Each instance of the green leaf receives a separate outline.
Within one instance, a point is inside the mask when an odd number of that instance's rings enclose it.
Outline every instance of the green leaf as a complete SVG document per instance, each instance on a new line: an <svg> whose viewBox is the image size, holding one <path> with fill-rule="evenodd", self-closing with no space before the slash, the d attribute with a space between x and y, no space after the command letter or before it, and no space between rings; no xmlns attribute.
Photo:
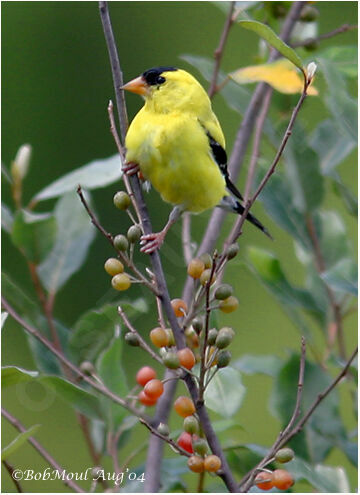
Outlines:
<svg viewBox="0 0 360 495"><path fill-rule="evenodd" d="M95 236L95 231L83 206L75 193L69 193L61 198L56 205L54 214L57 222L58 230L54 247L46 259L38 266L38 274L44 286L50 294L54 294L60 289L75 272L79 270L86 258L88 250Z"/></svg>
<svg viewBox="0 0 360 495"><path fill-rule="evenodd" d="M37 379L38 381L53 390L68 403L87 417L95 419L102 419L100 403L99 399L91 393L81 388L58 376L43 376Z"/></svg>
<svg viewBox="0 0 360 495"><path fill-rule="evenodd" d="M339 408L339 398L337 390L333 390L319 405L306 424L302 432L291 441L291 446L298 455L312 462L321 462L334 446L340 446L347 438L346 432L341 420ZM278 417L283 425L287 424L294 410L296 398L300 358L295 352L284 365L275 379L270 403L272 412ZM303 412L307 411L317 398L319 393L323 392L332 381L332 377L319 366L307 360L305 366L305 374L301 408Z"/></svg>
<svg viewBox="0 0 360 495"><path fill-rule="evenodd" d="M37 214L32 213L25 210L21 210L16 213L11 234L11 238L15 246L23 252L27 259L37 264L43 260L52 248L54 243L56 232L56 221L53 215L47 213Z"/></svg>
<svg viewBox="0 0 360 495"><path fill-rule="evenodd" d="M206 389L205 394L205 403L208 408L226 418L230 418L237 412L241 405L245 394L245 388L241 380L241 373L233 368L227 367L218 371Z"/></svg>
<svg viewBox="0 0 360 495"><path fill-rule="evenodd" d="M30 334L26 333L27 340L34 359L39 370L47 374L62 375L62 367L59 361L49 349L37 339ZM54 327L59 338L62 350L67 357L69 357L68 342L70 334L69 329L62 324L62 323L55 319L54 322ZM49 331L48 323L46 319L43 315L39 315L34 323L36 327L40 330L42 334L50 340L52 339L51 333Z"/></svg>
<svg viewBox="0 0 360 495"><path fill-rule="evenodd" d="M322 173L327 175L331 173L351 152L355 148L356 144L349 136L347 132L333 120L325 120L318 125L310 137L310 145L317 153Z"/></svg>
<svg viewBox="0 0 360 495"><path fill-rule="evenodd" d="M249 21L239 21L240 26L246 29L253 31L270 44L274 48L297 67L303 72L303 65L302 61L295 51L280 39L270 27L262 23L255 21Z"/></svg>
<svg viewBox="0 0 360 495"><path fill-rule="evenodd" d="M27 430L19 434L12 442L2 449L1 455L1 459L2 461L7 460L7 458L17 451L28 439L29 437L33 436L40 426L41 425L37 424L31 427Z"/></svg>
<svg viewBox="0 0 360 495"><path fill-rule="evenodd" d="M305 289L294 287L288 280L280 264L280 261L271 253L265 250L255 247L250 247L248 251L250 260L259 276L266 286L283 304L304 309L313 312L322 314L327 309L318 306L311 293Z"/></svg>
<svg viewBox="0 0 360 495"><path fill-rule="evenodd" d="M117 306L120 304L129 316L141 313L145 313L148 309L147 303L142 297L133 301L116 301L97 309L91 310L82 315L76 323L70 339L70 349L74 359L78 362L86 360L93 361L109 344L114 335L116 326L120 324L120 320L117 311Z"/></svg>
<svg viewBox="0 0 360 495"><path fill-rule="evenodd" d="M333 211L320 211L313 215L313 217L316 233L319 240L320 247L324 260L325 267L329 270L334 265L344 258L350 258L352 255L352 248L347 234L345 225L343 220L337 212Z"/></svg>
<svg viewBox="0 0 360 495"><path fill-rule="evenodd" d="M4 272L2 272L1 281L2 294L5 298L14 308L20 315L25 317L29 321L35 322L37 317L40 313L38 306L34 303L26 293Z"/></svg>
<svg viewBox="0 0 360 495"><path fill-rule="evenodd" d="M354 194L350 191L348 187L343 184L338 174L334 173L333 172L332 177L334 179L333 183L333 187L336 194L340 197L344 204L347 210L352 216L357 217L358 213L358 203L356 198Z"/></svg>
<svg viewBox="0 0 360 495"><path fill-rule="evenodd" d="M311 249L311 245L304 217L296 208L294 204L290 185L283 173L276 172L269 181L261 193L260 198L264 205L265 210L269 215L279 226L285 230L305 248ZM258 186L266 171L264 167L260 167L257 175L256 182Z"/></svg>
<svg viewBox="0 0 360 495"><path fill-rule="evenodd" d="M33 201L42 201L47 199L59 197L71 191L75 192L78 186L81 185L83 189L91 190L104 187L119 180L122 174L120 157L118 154L106 159L96 160L65 175L46 187L34 196Z"/></svg>
<svg viewBox="0 0 360 495"><path fill-rule="evenodd" d="M244 355L231 364L232 366L239 370L243 373L250 375L257 374L264 374L270 376L275 377L279 371L282 365L282 361L276 356L268 355Z"/></svg>
<svg viewBox="0 0 360 495"><path fill-rule="evenodd" d="M229 430L238 429L243 430L244 428L239 424L238 420L237 420L233 418L229 418L220 420L216 421L213 421L212 424L214 430L217 434L222 433Z"/></svg>
<svg viewBox="0 0 360 495"><path fill-rule="evenodd" d="M26 370L22 368L15 366L5 366L1 368L1 382L2 388L17 384L21 382L33 380L39 376L39 372Z"/></svg>
<svg viewBox="0 0 360 495"><path fill-rule="evenodd" d="M356 45L350 45L346 46L342 45L332 46L320 52L318 55L320 58L329 60L333 63L337 70L347 77L356 78L358 74L358 66L357 62L358 58L358 51Z"/></svg>
<svg viewBox="0 0 360 495"><path fill-rule="evenodd" d="M99 357L96 368L99 376L107 387L113 392L119 396L125 398L128 393L128 387L125 373L122 367L122 340L119 335L113 339L113 340L108 348ZM111 429L115 431L122 422L127 413L125 409L105 398L106 403L105 406L107 411Z"/></svg>
<svg viewBox="0 0 360 495"><path fill-rule="evenodd" d="M307 213L316 209L321 205L324 195L324 180L319 167L318 155L307 145L306 132L298 126L293 131L292 137L284 153L286 164L285 172L292 192L292 203L299 212L303 213Z"/></svg>
<svg viewBox="0 0 360 495"><path fill-rule="evenodd" d="M298 457L296 458L286 465L286 469L293 475L296 481L305 480L318 492L325 493L349 493L351 492L344 468L338 467L332 467L319 464L312 466Z"/></svg>
<svg viewBox="0 0 360 495"><path fill-rule="evenodd" d="M327 285L338 291L352 294L356 296L358 292L357 287L357 267L355 263L352 259L344 258L336 264L332 266L332 268L326 271L320 275Z"/></svg>
<svg viewBox="0 0 360 495"><path fill-rule="evenodd" d="M2 202L1 205L1 225L4 230L9 233L11 232L14 218L13 219L13 214L10 209L6 204Z"/></svg>

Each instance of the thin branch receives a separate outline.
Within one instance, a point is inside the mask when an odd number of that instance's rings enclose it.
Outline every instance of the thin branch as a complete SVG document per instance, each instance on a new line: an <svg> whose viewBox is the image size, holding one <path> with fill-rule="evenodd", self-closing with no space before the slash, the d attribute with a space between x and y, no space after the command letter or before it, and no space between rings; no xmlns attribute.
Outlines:
<svg viewBox="0 0 360 495"><path fill-rule="evenodd" d="M285 429L279 433L277 438L266 456L248 473L244 476L239 485L240 491L245 493L249 490L253 483L258 470L262 468L268 464L282 445L289 440L284 440L293 426L300 412L301 401L303 389L306 353L306 342L304 336L301 339L301 351L299 369L297 392L295 406L291 417Z"/></svg>
<svg viewBox="0 0 360 495"><path fill-rule="evenodd" d="M29 324L19 315L17 313L3 296L1 298L2 305L11 316L31 335L38 340L58 358L60 362L64 364L80 378L102 394L131 412L133 414L139 417L141 416L139 410L132 406L123 399L115 394L102 383L94 380L82 372L79 368L66 358L64 354L56 349L54 345L47 339L36 329Z"/></svg>
<svg viewBox="0 0 360 495"><path fill-rule="evenodd" d="M114 89L115 93L118 112L122 143L124 143L126 134L128 127L128 120L125 99L124 91L120 89L124 85L123 76L120 64L114 36L111 24L111 22L107 2L100 0L99 5L100 15L102 22L104 33L110 60L113 78Z"/></svg>
<svg viewBox="0 0 360 495"><path fill-rule="evenodd" d="M343 25L327 33L322 34L316 37L307 38L307 39L297 42L291 44L292 47L295 48L311 45L311 44L323 41L323 40L331 38L335 36L358 28L358 26L356 25L344 24Z"/></svg>
<svg viewBox="0 0 360 495"><path fill-rule="evenodd" d="M230 4L230 7L220 39L219 44L214 53L215 63L212 77L208 93L210 100L218 90L217 85L217 81L221 62L224 51L225 46L232 24L233 26L234 20L233 15L235 7L236 2L232 1Z"/></svg>
<svg viewBox="0 0 360 495"><path fill-rule="evenodd" d="M240 218L236 222L228 238L226 245L233 243L241 234L243 225L246 219L246 217L251 207L254 203L274 172L276 167L279 162L288 140L292 134L292 130L301 107L307 95L307 90L310 83L305 76L304 79L304 88L297 104L293 111L288 125L280 145L277 151L274 159L272 163L252 197L247 202L243 213Z"/></svg>
<svg viewBox="0 0 360 495"><path fill-rule="evenodd" d="M14 474L16 473L16 471L13 467L13 466L9 464L6 460L3 460L2 463L8 472L16 488L17 492L22 493L23 491L21 485Z"/></svg>
<svg viewBox="0 0 360 495"><path fill-rule="evenodd" d="M125 325L131 333L133 333L137 338L139 342L140 347L146 351L153 359L162 364L163 364L163 362L159 355L153 351L153 350L146 342L135 328L131 323L127 317L121 306L118 306L118 313L121 317Z"/></svg>
<svg viewBox="0 0 360 495"><path fill-rule="evenodd" d="M339 354L342 359L346 359L346 353L344 340L342 316L340 306L336 300L335 294L331 287L324 281L323 281L329 302L333 313L334 323L336 327L336 335L338 342ZM326 269L325 261L315 227L314 223L310 215L306 219L306 226L312 243L316 270L321 275ZM329 352L332 346L331 336L328 334L328 344Z"/></svg>
<svg viewBox="0 0 360 495"><path fill-rule="evenodd" d="M31 436L27 440L47 462L51 466L60 473L66 472L62 467L48 452L35 438ZM1 407L1 413L16 429L22 433L27 430L18 419L13 416L5 409ZM73 490L78 493L84 493L84 490L76 483L70 479L65 476L63 479L64 484Z"/></svg>
<svg viewBox="0 0 360 495"><path fill-rule="evenodd" d="M182 237L183 253L185 261L187 265L189 264L192 258L191 239L191 217L189 212L185 212L182 216Z"/></svg>
<svg viewBox="0 0 360 495"><path fill-rule="evenodd" d="M96 217L94 213L87 202L85 198L82 190L81 185L78 185L77 192L82 203L90 218L91 222L108 241L117 252L118 255L121 259L135 274L142 283L149 289L156 294L156 289L152 283L140 272L133 262L114 246L114 239L112 235L104 229Z"/></svg>

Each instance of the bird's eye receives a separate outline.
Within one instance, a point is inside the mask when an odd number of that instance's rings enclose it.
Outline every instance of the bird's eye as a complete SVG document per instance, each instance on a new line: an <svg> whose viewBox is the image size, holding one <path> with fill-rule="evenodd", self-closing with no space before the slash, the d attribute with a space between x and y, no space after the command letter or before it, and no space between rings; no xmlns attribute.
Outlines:
<svg viewBox="0 0 360 495"><path fill-rule="evenodd" d="M158 76L157 80L157 84L162 84L166 81L165 77L161 76Z"/></svg>

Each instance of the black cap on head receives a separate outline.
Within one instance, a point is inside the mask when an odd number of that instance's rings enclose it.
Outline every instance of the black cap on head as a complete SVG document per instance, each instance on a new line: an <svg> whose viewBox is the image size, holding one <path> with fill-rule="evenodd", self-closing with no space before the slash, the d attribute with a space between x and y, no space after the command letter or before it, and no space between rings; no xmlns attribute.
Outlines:
<svg viewBox="0 0 360 495"><path fill-rule="evenodd" d="M165 78L160 75L164 72L173 71L177 71L177 68L170 66L158 66L160 67L156 67L146 70L142 75L148 85L154 85L161 84L165 82Z"/></svg>

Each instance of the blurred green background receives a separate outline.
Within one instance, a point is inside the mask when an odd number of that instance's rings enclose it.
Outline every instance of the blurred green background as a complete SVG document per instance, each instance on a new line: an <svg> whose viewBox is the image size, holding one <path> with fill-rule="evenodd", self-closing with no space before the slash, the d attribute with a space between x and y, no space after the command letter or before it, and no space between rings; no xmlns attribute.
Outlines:
<svg viewBox="0 0 360 495"><path fill-rule="evenodd" d="M2 101L3 161L8 167L22 143L31 143L33 156L24 191L25 202L46 185L66 173L95 159L113 155L116 150L108 128L107 103L114 96L106 48L96 2L9 2L2 5L2 24L3 96ZM156 65L176 65L191 71L206 85L197 72L181 59L181 54L193 54L211 57L218 43L226 16L211 2L110 2L110 10L125 81ZM299 349L299 335L277 304L241 262L248 245L258 245L276 252L293 282L301 283L303 276L302 268L293 255L292 240L267 217L259 203L253 210L269 228L276 240L271 246L266 238L250 227L240 242L241 251L231 276L226 277L234 285L241 307L234 315L222 316L220 321L239 329L234 355L272 353L284 358L289 349ZM4 405L27 426L37 423L43 424L36 436L61 464L75 472L91 465L81 433L71 409L39 386L31 384L19 393L11 388L3 397ZM112 298L108 278L103 270L103 262L112 252L105 240L97 236L84 268L73 277L56 298L55 315L70 327L85 310ZM243 428L238 441L268 444L274 439L279 423L266 411L271 380L261 377L243 377L248 390L238 418ZM230 35L222 66L225 72L255 63L259 38L235 25ZM186 273L178 246L180 223L169 234L162 256L172 298L180 296ZM8 320L3 335L3 364L14 364L34 370L26 341L18 327ZM327 32L344 23L357 23L357 2L316 2L320 12L319 33ZM129 224L113 208L112 197L117 185L93 192L93 200L103 225L113 233L125 232ZM33 293L24 259L13 247L8 236L3 235L3 267L29 294ZM223 128L229 151L241 120L239 114L229 109L220 95L214 99L214 107ZM169 209L153 190L147 198L155 229L161 228L167 217ZM327 116L327 111L318 98L309 98L301 115L309 127ZM30 446L26 446L17 457L17 467L39 468L46 465ZM355 152L340 169L342 179L355 191L356 177ZM345 328L347 350L351 349L356 339L356 316L347 318ZM356 43L356 32L352 31L322 43L321 47ZM140 364L138 351L127 350L124 361L131 377ZM357 474L340 452L332 452L330 463L346 465L353 487ZM193 218L194 237L199 238L209 213ZM143 103L131 94L127 99L130 120ZM326 200L327 206L344 212L344 206L329 189ZM136 323L147 331L156 323L155 311ZM44 482L23 482L24 489L44 492ZM14 437L14 431L6 422L2 440L6 443ZM342 411L350 426L354 426L347 398ZM3 180L3 201L12 204L7 185ZM3 491L14 491L6 473L3 477ZM347 227L355 242L355 220L349 218ZM51 491L68 491L59 481L51 483ZM222 232L227 232L232 223L228 215ZM131 298L141 295L141 289L131 288ZM134 429L138 439L143 437L141 426ZM53 205L46 202L38 210L45 210ZM244 185L242 175L238 184Z"/></svg>

